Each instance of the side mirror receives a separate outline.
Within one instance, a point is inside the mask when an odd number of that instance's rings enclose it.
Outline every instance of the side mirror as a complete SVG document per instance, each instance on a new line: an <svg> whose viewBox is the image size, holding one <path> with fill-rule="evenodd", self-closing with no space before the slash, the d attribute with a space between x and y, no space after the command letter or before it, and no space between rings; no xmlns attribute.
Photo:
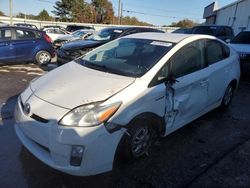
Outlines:
<svg viewBox="0 0 250 188"><path fill-rule="evenodd" d="M165 83L166 86L176 84L174 83L179 82L173 74L171 74L166 78Z"/></svg>
<svg viewBox="0 0 250 188"><path fill-rule="evenodd" d="M226 39L225 41L226 43L230 43L231 41L231 39Z"/></svg>

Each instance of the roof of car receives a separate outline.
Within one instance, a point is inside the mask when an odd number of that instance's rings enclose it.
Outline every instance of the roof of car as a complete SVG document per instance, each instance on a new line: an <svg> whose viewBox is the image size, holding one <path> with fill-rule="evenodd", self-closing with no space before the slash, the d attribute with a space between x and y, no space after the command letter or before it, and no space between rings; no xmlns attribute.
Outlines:
<svg viewBox="0 0 250 188"><path fill-rule="evenodd" d="M125 30L136 29L140 29L138 28L143 29L147 29L158 30L156 28L144 27L139 27L133 26L135 27L131 26L133 27L119 26L121 27L108 27L104 29L110 29L111 30L115 29L120 30Z"/></svg>
<svg viewBox="0 0 250 188"><path fill-rule="evenodd" d="M209 24L205 25L198 25L193 27L193 28L200 27L230 27L231 29L231 26L223 25Z"/></svg>
<svg viewBox="0 0 250 188"><path fill-rule="evenodd" d="M36 31L43 32L41 30L34 28L30 27L18 26L14 26L16 25L12 26L6 25L8 26L0 26L0 28L7 28L11 29L9 28L19 29L23 29Z"/></svg>
<svg viewBox="0 0 250 188"><path fill-rule="evenodd" d="M198 36L197 35L185 34L166 33L146 32L148 33L138 33L130 35L129 35L123 38L130 38L145 39L163 41L175 43L178 43L186 38L194 36Z"/></svg>

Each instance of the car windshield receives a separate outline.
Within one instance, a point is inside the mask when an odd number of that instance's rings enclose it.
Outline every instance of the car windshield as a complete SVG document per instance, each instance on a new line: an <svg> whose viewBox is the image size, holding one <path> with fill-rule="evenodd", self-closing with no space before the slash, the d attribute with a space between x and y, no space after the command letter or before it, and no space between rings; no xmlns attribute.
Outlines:
<svg viewBox="0 0 250 188"><path fill-rule="evenodd" d="M208 27L201 26L203 27L194 27L192 30L192 34L204 34L211 35L215 36L216 34L216 27L212 27L211 25L211 27L207 26Z"/></svg>
<svg viewBox="0 0 250 188"><path fill-rule="evenodd" d="M116 38L116 36L123 32L123 30L117 29L104 29L99 32L95 34L90 36L91 37L88 37L89 40L102 41L106 41L111 40L115 38Z"/></svg>
<svg viewBox="0 0 250 188"><path fill-rule="evenodd" d="M137 39L121 38L123 39L116 40L106 44L90 52L81 58L78 59L77 62L84 66L101 71L106 72L132 77L139 77L143 75L161 59L174 45L173 43L167 42L142 39Z"/></svg>
<svg viewBox="0 0 250 188"><path fill-rule="evenodd" d="M71 34L75 37L80 37L86 33L83 31L76 31Z"/></svg>
<svg viewBox="0 0 250 188"><path fill-rule="evenodd" d="M238 44L250 44L250 31L246 31L244 32L240 32L231 42L231 43Z"/></svg>

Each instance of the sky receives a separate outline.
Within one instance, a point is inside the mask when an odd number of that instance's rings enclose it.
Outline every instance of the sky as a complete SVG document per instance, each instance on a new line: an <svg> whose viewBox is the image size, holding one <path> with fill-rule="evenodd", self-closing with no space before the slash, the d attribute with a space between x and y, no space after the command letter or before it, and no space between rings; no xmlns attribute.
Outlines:
<svg viewBox="0 0 250 188"><path fill-rule="evenodd" d="M158 26L171 24L172 22L176 22L185 18L186 18L202 23L203 21L203 12L205 7L213 2L215 0L121 0L123 5L123 16L133 16L137 17L140 21L144 21ZM13 0L13 15L17 14L18 12L22 12L26 14L32 14L37 15L40 11L44 9L48 11L52 15L51 11L54 10L53 6L56 0ZM7 15L9 15L9 0L0 0L0 11L3 11ZM237 0L218 0L219 6L220 8ZM116 16L118 11L118 4L119 0L109 0L113 5ZM84 1L88 2L91 0L86 0Z"/></svg>

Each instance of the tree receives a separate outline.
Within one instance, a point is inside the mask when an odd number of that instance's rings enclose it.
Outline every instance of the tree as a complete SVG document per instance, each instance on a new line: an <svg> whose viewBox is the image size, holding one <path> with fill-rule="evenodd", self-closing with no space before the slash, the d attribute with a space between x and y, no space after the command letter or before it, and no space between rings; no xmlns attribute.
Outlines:
<svg viewBox="0 0 250 188"><path fill-rule="evenodd" d="M78 15L79 15L79 11L84 5L84 1L74 0L59 0L61 1L56 1L55 6L54 5L55 10L51 12L53 13L57 16L63 21L71 21L75 20Z"/></svg>
<svg viewBox="0 0 250 188"><path fill-rule="evenodd" d="M111 3L107 0L92 0L91 5L94 7L95 11L95 15L96 19L95 19L97 23L102 23L109 24L113 23L114 13L113 7Z"/></svg>
<svg viewBox="0 0 250 188"><path fill-rule="evenodd" d="M146 22L139 21L136 17L132 17L126 16L127 17L122 17L122 24L125 25L131 25L146 26L153 26L153 25Z"/></svg>
<svg viewBox="0 0 250 188"><path fill-rule="evenodd" d="M19 12L16 16L17 18L21 18L32 19L37 19L37 16L32 14L30 14L28 15L21 12Z"/></svg>
<svg viewBox="0 0 250 188"><path fill-rule="evenodd" d="M191 20L187 19L184 19L180 21L176 23L177 22L174 22L169 26L174 27L189 28L193 27L194 26L199 24Z"/></svg>
<svg viewBox="0 0 250 188"><path fill-rule="evenodd" d="M5 16L5 15L1 10L0 12L0 16Z"/></svg>
<svg viewBox="0 0 250 188"><path fill-rule="evenodd" d="M44 8L38 15L37 18L40 20L50 20L51 18L48 13Z"/></svg>

